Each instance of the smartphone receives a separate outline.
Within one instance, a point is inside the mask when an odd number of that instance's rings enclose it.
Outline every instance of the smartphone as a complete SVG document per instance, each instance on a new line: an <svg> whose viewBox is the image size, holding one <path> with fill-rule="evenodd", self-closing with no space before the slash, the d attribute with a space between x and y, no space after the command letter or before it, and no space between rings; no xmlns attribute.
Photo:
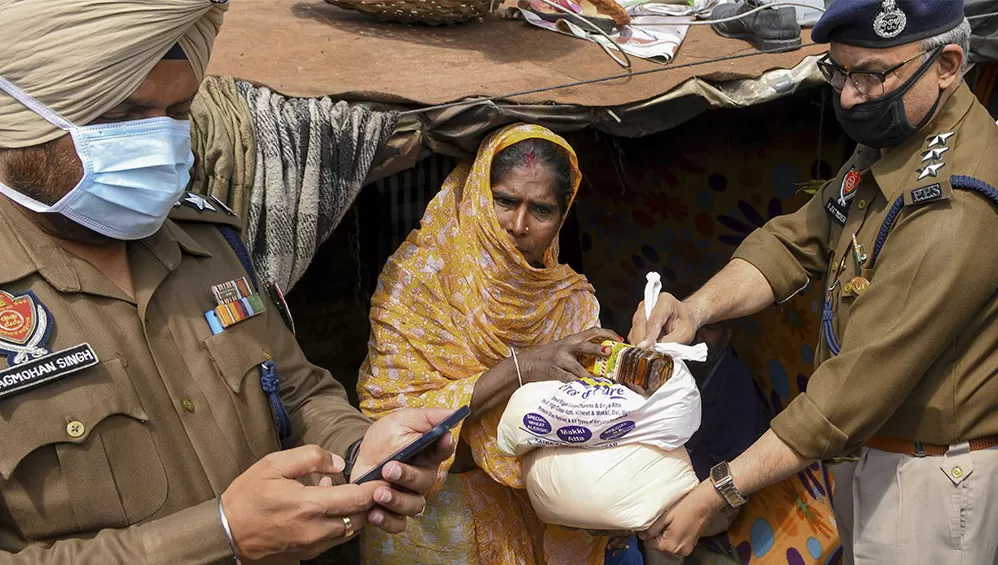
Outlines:
<svg viewBox="0 0 998 565"><path fill-rule="evenodd" d="M433 445L468 416L471 414L470 406L464 406L415 440L398 451L374 467L362 476L351 482L355 485L382 479L382 471L384 466L391 461L396 461L407 463L420 453Z"/></svg>

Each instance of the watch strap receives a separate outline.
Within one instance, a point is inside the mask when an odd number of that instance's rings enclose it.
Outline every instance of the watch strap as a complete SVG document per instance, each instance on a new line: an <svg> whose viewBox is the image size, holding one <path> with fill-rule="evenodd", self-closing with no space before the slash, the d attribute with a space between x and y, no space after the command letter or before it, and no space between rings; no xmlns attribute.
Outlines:
<svg viewBox="0 0 998 565"><path fill-rule="evenodd" d="M730 474L729 468L727 462L722 462L711 469L711 480L716 490L731 508L738 508L744 505L747 501L734 484L733 480Z"/></svg>

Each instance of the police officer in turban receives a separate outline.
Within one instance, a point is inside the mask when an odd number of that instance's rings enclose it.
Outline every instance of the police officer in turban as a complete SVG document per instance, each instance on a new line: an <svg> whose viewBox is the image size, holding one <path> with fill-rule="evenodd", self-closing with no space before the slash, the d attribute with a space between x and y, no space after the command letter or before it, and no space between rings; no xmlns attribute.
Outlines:
<svg viewBox="0 0 998 565"><path fill-rule="evenodd" d="M0 0L0 307L0 562L125 564L286 563L312 557L370 527L398 533L423 508L440 462L449 456L455 442L447 435L411 463L390 462L369 483L342 484L360 476L450 414L443 410L400 410L372 424L349 404L342 388L327 372L308 363L252 269L233 230L240 222L220 207L185 192L192 158L188 114L228 4L225 0Z"/></svg>

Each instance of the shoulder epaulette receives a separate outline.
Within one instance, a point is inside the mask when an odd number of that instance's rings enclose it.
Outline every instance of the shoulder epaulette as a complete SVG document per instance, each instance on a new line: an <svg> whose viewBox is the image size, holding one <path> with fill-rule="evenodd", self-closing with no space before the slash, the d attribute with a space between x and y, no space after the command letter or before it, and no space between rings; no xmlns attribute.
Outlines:
<svg viewBox="0 0 998 565"><path fill-rule="evenodd" d="M920 153L921 157L914 172L916 175L915 186L906 190L902 197L903 206L907 207L924 205L929 203L948 200L953 197L953 186L948 177L953 166L952 159L953 155L955 130L950 132L932 134L925 139L925 150Z"/></svg>
<svg viewBox="0 0 998 565"><path fill-rule="evenodd" d="M952 198L954 188L977 192L998 206L998 189L985 182L970 176L954 175L947 182L934 184L907 192L898 197L887 214L879 232L873 256L874 265L886 240L894 226L903 207L923 203Z"/></svg>

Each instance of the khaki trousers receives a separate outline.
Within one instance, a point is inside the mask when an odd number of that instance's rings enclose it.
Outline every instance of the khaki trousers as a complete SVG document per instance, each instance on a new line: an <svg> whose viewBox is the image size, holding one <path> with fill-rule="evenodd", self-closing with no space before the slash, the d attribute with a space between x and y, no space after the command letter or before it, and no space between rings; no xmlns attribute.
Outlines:
<svg viewBox="0 0 998 565"><path fill-rule="evenodd" d="M844 564L853 565L998 565L998 448L970 452L967 443L951 446L944 456L916 457L863 448L859 462L832 465L835 482L833 507L844 550Z"/></svg>

